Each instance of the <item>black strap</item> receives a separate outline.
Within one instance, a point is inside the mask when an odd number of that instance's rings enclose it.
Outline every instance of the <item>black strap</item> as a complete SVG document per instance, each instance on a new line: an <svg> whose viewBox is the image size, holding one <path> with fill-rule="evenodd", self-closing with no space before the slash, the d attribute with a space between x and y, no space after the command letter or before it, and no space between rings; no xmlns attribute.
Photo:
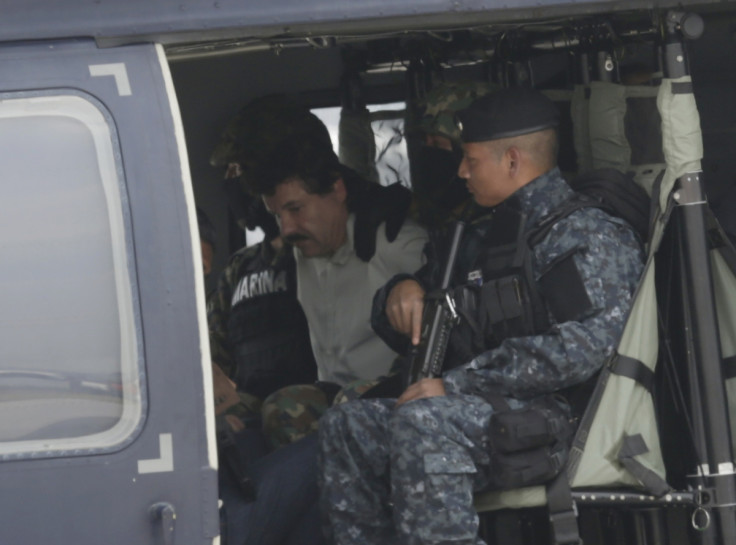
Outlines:
<svg viewBox="0 0 736 545"><path fill-rule="evenodd" d="M352 187L358 186L353 194L349 188L348 193L351 197L350 203L356 203L353 211L355 215L354 230L353 236L355 253L364 262L370 261L376 250L376 237L379 226L385 222L385 231L387 242L393 242L396 238L407 215L411 200L411 191L404 187L398 182L386 187L360 180L355 180L356 174L352 172ZM344 172L342 180L346 180Z"/></svg>
<svg viewBox="0 0 736 545"><path fill-rule="evenodd" d="M647 389L651 394L654 381L654 372L638 360L619 354L615 354L611 366L611 372L617 375L624 376L632 379Z"/></svg>
<svg viewBox="0 0 736 545"><path fill-rule="evenodd" d="M723 367L724 379L728 380L729 379L736 378L736 355L728 357L723 359Z"/></svg>
<svg viewBox="0 0 736 545"><path fill-rule="evenodd" d="M693 94L693 86L692 82L672 82L671 91L673 95L680 94Z"/></svg>
<svg viewBox="0 0 736 545"><path fill-rule="evenodd" d="M668 483L652 470L647 468L634 457L650 452L641 434L637 434L632 436L625 435L617 457L620 463L651 493L656 497L660 497L667 493L671 488Z"/></svg>
<svg viewBox="0 0 736 545"><path fill-rule="evenodd" d="M650 242L658 216L659 207L662 184L666 170L667 169L661 169L653 182L650 199L649 223L647 241L646 239L647 244Z"/></svg>
<svg viewBox="0 0 736 545"><path fill-rule="evenodd" d="M571 214L575 211L583 208L592 207L600 207L600 204L585 196L578 193L563 203L555 210L541 220L538 225L531 230L527 235L527 244L532 248L534 247L545 238L551 229L557 222Z"/></svg>
<svg viewBox="0 0 736 545"><path fill-rule="evenodd" d="M567 472L563 470L546 486L547 500L552 535L555 545L582 545L577 522L577 508L573 500L568 480Z"/></svg>
<svg viewBox="0 0 736 545"><path fill-rule="evenodd" d="M707 207L705 212L706 216L709 248L717 251L724 260L732 273L736 276L736 249L728 235L723 229L710 207Z"/></svg>
<svg viewBox="0 0 736 545"><path fill-rule="evenodd" d="M398 398L405 389L406 379L401 372L396 372L385 377L379 378L376 384L358 396L359 399L386 398Z"/></svg>

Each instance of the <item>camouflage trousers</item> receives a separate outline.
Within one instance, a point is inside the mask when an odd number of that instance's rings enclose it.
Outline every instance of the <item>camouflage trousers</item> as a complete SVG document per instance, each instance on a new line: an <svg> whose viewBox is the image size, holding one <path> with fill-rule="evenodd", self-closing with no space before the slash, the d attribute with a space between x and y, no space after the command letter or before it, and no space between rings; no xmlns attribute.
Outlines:
<svg viewBox="0 0 736 545"><path fill-rule="evenodd" d="M267 397L260 408L263 431L271 447L275 449L297 441L308 435L317 431L320 419L329 406L341 404L358 398L373 387L377 385L380 379L358 379L340 388L333 400L329 400L323 389L313 384L291 385L278 390Z"/></svg>
<svg viewBox="0 0 736 545"><path fill-rule="evenodd" d="M323 416L319 430L321 467L320 504L325 530L337 545L433 544L476 545L484 543L478 536L478 517L473 505L473 491L487 487L490 465L488 427L493 410L490 404L475 396L454 395L420 399L395 407L395 400L382 399L360 400L333 407Z"/></svg>

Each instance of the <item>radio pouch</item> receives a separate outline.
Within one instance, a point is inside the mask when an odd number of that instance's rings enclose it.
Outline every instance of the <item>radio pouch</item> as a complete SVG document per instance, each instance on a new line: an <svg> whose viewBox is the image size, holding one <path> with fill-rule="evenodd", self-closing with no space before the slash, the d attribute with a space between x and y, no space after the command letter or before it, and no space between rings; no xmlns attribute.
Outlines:
<svg viewBox="0 0 736 545"><path fill-rule="evenodd" d="M535 403L525 408L494 413L490 421L490 432L492 444L495 451L507 454L549 445L559 440L567 442L571 439L574 432L570 414L563 410L553 401Z"/></svg>
<svg viewBox="0 0 736 545"><path fill-rule="evenodd" d="M491 453L493 472L490 485L496 489L509 489L530 486L547 482L557 475L564 468L575 429L575 424L568 407L551 397L543 397L533 401L526 407L519 409L510 409L504 400L499 399L494 405L506 406L492 415L489 427L491 443Z"/></svg>

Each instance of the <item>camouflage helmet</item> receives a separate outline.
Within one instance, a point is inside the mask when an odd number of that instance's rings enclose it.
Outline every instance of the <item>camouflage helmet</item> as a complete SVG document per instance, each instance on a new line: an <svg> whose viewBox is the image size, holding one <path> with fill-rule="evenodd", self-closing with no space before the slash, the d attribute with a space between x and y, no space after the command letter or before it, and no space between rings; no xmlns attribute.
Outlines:
<svg viewBox="0 0 736 545"><path fill-rule="evenodd" d="M219 142L210 156L210 164L214 166L224 166L232 162L239 163L246 178L249 172L266 161L272 160L278 148L286 141L307 140L315 143L318 147L331 151L332 145L328 130L320 120L306 108L293 99L283 95L271 95L255 99L244 106L226 126Z"/></svg>
<svg viewBox="0 0 736 545"><path fill-rule="evenodd" d="M425 109L416 127L429 134L437 134L456 141L460 141L460 132L455 123L454 114L458 111L468 106L476 99L492 92L497 88L491 83L469 82L454 82L442 83L430 90L419 105Z"/></svg>

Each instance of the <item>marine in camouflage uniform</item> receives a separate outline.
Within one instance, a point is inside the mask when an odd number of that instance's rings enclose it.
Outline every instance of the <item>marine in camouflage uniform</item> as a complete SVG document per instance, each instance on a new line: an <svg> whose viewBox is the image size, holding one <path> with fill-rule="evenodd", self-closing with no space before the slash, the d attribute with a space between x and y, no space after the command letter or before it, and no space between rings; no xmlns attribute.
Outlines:
<svg viewBox="0 0 736 545"><path fill-rule="evenodd" d="M253 154L290 131L304 129L302 109L283 99L269 97L250 102L229 125L211 159L213 166L228 166L225 182L233 215L242 228L262 227L266 236L264 242L235 252L220 278L217 291L209 300L208 316L214 372L216 406L227 407L218 419L218 448L220 456L219 489L223 503L221 532L226 542L254 545L279 545L287 542L302 545L322 545L323 539L316 523L316 460L314 440L284 446L275 451L273 441L260 430L262 400L284 385L312 381L317 377L305 316L296 298L296 267L291 247L281 245L278 226L261 201L244 190L242 177L254 167ZM234 391L224 373L237 382L239 396L220 402L220 393ZM323 411L328 403L323 399L314 403L315 407ZM246 430L232 424L246 421Z"/></svg>
<svg viewBox="0 0 736 545"><path fill-rule="evenodd" d="M462 180L458 178L457 171L462 155L460 144L460 132L453 119L456 112L469 106L475 99L488 94L495 88L492 84L468 81L441 83L430 90L418 104L421 113L414 119L407 119L407 133L420 139L421 143L412 157L412 186L413 190L412 217L419 223L433 230L449 221L458 219L459 215L470 196Z"/></svg>
<svg viewBox="0 0 736 545"><path fill-rule="evenodd" d="M259 244L242 249L232 255L227 266L220 276L216 290L208 300L208 321L212 360L236 385L241 403L230 407L226 412L254 425L260 425L262 402L272 393L288 385L313 382L317 374L305 316L296 298L296 267L291 247L282 243L276 221L266 210L260 199L249 194L245 187L245 178L255 169L264 150L269 150L279 139L295 133L322 136L312 116L305 116L305 109L292 100L279 94L252 100L228 123L210 159L212 166L227 167L224 186L233 215L242 229L262 228L266 239ZM327 407L326 400L314 401L314 410L320 415ZM280 442L269 441L273 447L280 446Z"/></svg>
<svg viewBox="0 0 736 545"><path fill-rule="evenodd" d="M263 181L276 176L283 166L299 158L298 162L311 163L311 168L340 172L348 191L348 208L355 214L354 231L355 255L368 264L378 247L385 246L377 234L380 225L387 241L392 242L402 232L400 238L405 240L408 229L401 229L410 198L409 192L402 187L385 188L365 181L339 163L333 151L328 131L322 122L296 101L282 95L273 95L254 100L243 108L225 129L220 143L212 155L211 164L219 166L237 164L240 173L238 177L232 177L227 187L232 204L242 200L242 194L259 193L258 189ZM338 386L327 383L307 384L312 380L305 380L300 385L298 378L293 373L284 376L284 383L289 385L274 392L260 404L240 393L244 402L227 411L246 418L259 410L262 417L262 429L271 447L276 448L296 441L317 430L317 421L330 402ZM372 344L388 352L378 338ZM361 323L361 330L371 331L366 320ZM304 352L311 357L313 352L309 346ZM219 350L215 347L215 358L219 359ZM220 323L221 336L225 327ZM367 296L369 306L372 293ZM243 215L234 210L236 216Z"/></svg>
<svg viewBox="0 0 736 545"><path fill-rule="evenodd" d="M425 379L409 387L399 400L378 399L357 401L329 409L320 426L321 499L325 528L336 544L480 544L477 515L473 507L473 493L490 488L503 488L503 475L499 475L499 452L491 442L490 427L494 413L554 402L563 416L571 411L565 396L594 377L612 351L620 335L642 267L643 255L633 231L626 223L595 208L582 208L559 220L527 251L532 281L543 294L544 275L563 263L570 286L557 284L556 289L580 288L585 304L578 304L575 315L563 320L550 305L545 305L547 326L527 335L515 335L512 317L491 326L489 320L481 332L484 346L464 361L459 356L473 344L466 341L474 335L464 320L454 329L442 379ZM485 276L488 255L498 257L498 248L509 248L509 240L524 243L544 219L574 195L556 167L530 180L469 226L460 246L458 260L451 282L454 293L494 283ZM532 91L517 95L504 91L476 102L458 116L467 125L462 138L473 143L494 139L493 135L548 130L553 116L549 104ZM386 298L405 276L393 280L376 298L374 327L386 327ZM438 265L430 266L416 280L428 288L438 285ZM478 124L491 112L489 123L495 123L495 132ZM431 386L435 393L420 394Z"/></svg>
<svg viewBox="0 0 736 545"><path fill-rule="evenodd" d="M259 244L241 249L232 255L227 266L220 277L217 288L208 301L208 321L212 359L236 384L238 390L262 400L278 389L288 385L311 382L316 379L316 364L312 355L307 323L296 297L295 262L290 247L274 249L270 239Z"/></svg>

